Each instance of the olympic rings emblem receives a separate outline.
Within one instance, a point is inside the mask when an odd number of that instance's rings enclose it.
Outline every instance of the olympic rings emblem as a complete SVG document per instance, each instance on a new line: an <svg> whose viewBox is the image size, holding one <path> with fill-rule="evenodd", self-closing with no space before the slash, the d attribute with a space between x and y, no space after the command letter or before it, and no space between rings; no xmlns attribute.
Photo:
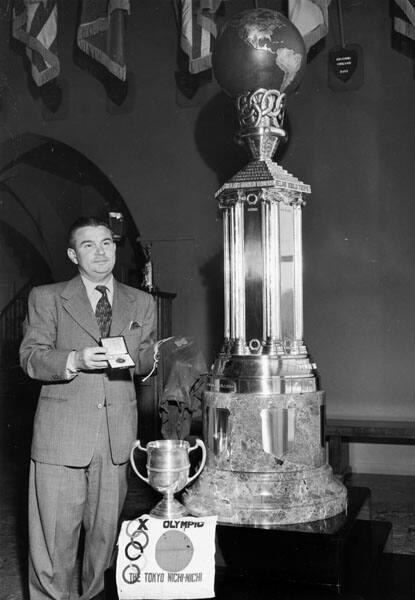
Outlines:
<svg viewBox="0 0 415 600"><path fill-rule="evenodd" d="M128 522L126 528L126 533L131 540L126 545L124 550L125 555L128 560L133 562L140 560L141 567L143 568L147 562L143 552L149 543L149 537L147 531L141 528L141 519L136 519ZM131 564L131 567L139 567Z"/></svg>
<svg viewBox="0 0 415 600"><path fill-rule="evenodd" d="M139 559L143 555L144 549L141 543L135 540L131 539L131 541L126 545L125 550L125 554L127 558L131 561L135 561ZM132 555L131 556L129 548L131 547L138 551L137 555Z"/></svg>
<svg viewBox="0 0 415 600"><path fill-rule="evenodd" d="M131 526L135 524L135 525L139 524L137 523L138 519L137 519L133 521L129 521L126 527L126 534L132 539L130 540L139 541L136 539L143 535L144 539L145 540L141 541L140 542L140 546L141 544L143 550L148 544L149 542L149 537L147 532L143 529L137 528L132 531L131 530Z"/></svg>
<svg viewBox="0 0 415 600"><path fill-rule="evenodd" d="M139 568L137 565L131 564L133 565L128 565L123 569L122 573L122 577L124 581L128 584L133 584L139 582L140 580L141 573Z"/></svg>

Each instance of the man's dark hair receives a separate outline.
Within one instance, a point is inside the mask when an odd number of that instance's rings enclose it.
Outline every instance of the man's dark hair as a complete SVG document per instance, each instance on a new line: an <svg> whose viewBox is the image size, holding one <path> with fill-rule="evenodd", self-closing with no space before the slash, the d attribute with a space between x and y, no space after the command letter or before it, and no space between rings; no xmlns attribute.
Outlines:
<svg viewBox="0 0 415 600"><path fill-rule="evenodd" d="M103 226L107 228L112 234L109 224L101 218L93 216L87 217L81 217L76 220L71 226L68 232L68 237L67 239L68 247L74 249L74 239L76 231L84 227L90 227L88 226L96 227Z"/></svg>

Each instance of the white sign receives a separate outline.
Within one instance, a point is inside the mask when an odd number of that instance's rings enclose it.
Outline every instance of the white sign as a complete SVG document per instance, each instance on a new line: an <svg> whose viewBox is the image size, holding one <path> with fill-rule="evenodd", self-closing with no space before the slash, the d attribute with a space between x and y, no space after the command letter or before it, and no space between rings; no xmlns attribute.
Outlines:
<svg viewBox="0 0 415 600"><path fill-rule="evenodd" d="M215 553L215 535L217 516L200 518L192 517L183 517L179 519L160 519L144 515L136 519L123 522L118 540L118 551L116 571L116 580L119 600L189 599L214 597Z"/></svg>

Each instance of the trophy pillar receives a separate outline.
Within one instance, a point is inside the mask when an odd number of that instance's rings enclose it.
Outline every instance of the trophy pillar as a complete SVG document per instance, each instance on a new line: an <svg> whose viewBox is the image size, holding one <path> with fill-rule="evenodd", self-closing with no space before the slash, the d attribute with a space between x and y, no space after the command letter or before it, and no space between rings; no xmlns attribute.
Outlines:
<svg viewBox="0 0 415 600"><path fill-rule="evenodd" d="M294 244L295 249L294 258L294 295L295 301L294 324L294 343L297 350L302 347L303 333L303 278L302 243L302 217L301 206L298 204L293 206L293 222Z"/></svg>

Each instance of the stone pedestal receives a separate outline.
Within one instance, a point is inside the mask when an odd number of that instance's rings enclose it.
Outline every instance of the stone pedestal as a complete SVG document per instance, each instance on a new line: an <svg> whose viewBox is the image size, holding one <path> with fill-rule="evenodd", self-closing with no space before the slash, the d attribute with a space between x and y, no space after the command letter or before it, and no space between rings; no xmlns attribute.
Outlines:
<svg viewBox="0 0 415 600"><path fill-rule="evenodd" d="M183 501L191 513L198 516L216 514L220 523L258 525L303 523L329 518L346 509L347 495L345 487L333 476L331 467L326 463L324 444L324 391L297 394L250 394L209 392L205 393L204 437L208 447L207 465L195 484L184 493Z"/></svg>

